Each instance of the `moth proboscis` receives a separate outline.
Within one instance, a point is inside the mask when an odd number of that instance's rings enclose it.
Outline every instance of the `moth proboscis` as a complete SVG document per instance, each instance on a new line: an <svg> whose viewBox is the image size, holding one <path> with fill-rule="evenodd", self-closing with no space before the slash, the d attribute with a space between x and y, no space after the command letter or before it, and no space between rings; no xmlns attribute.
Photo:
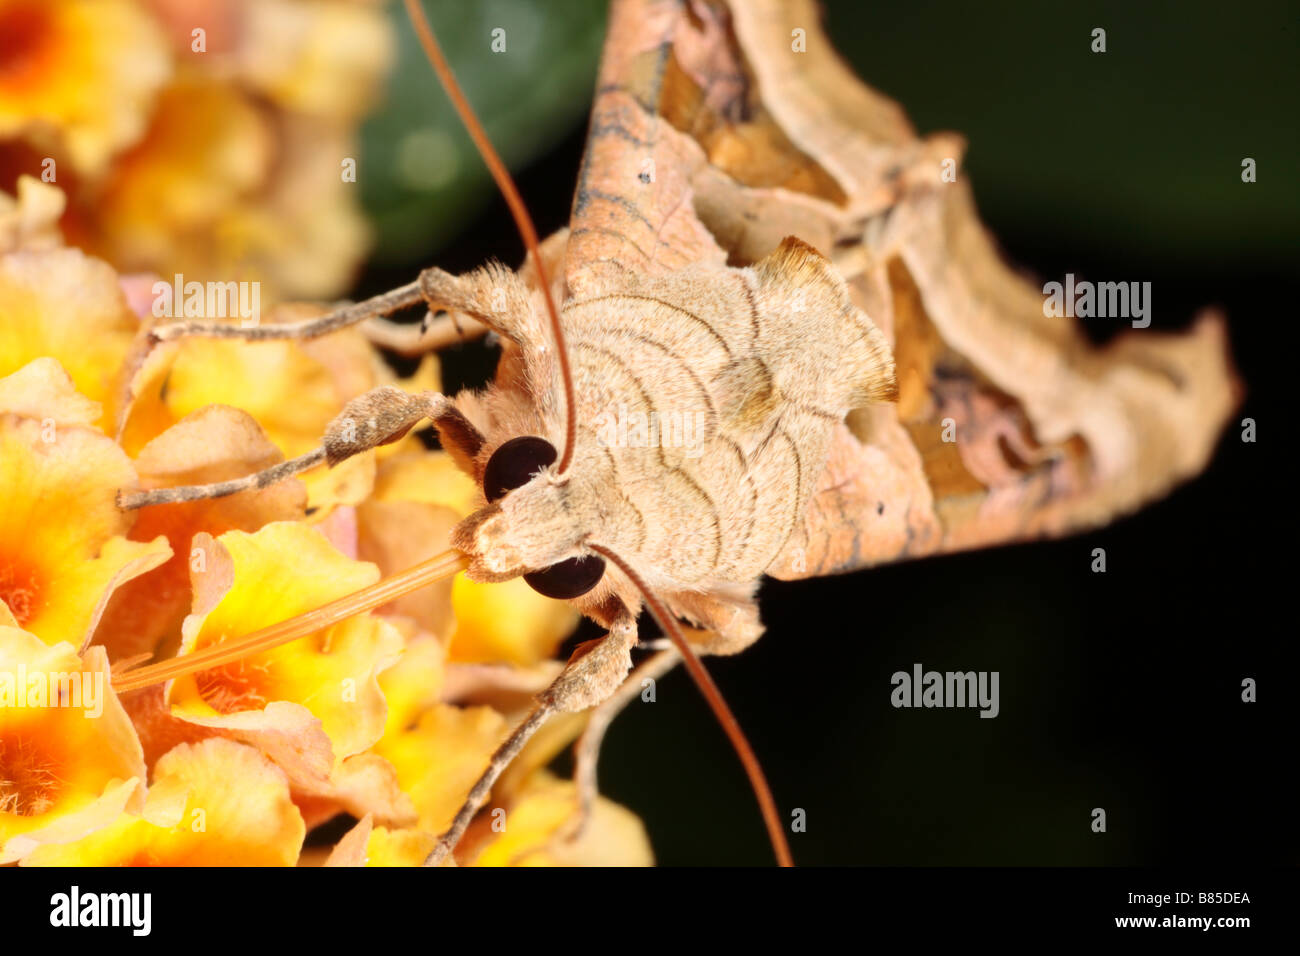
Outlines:
<svg viewBox="0 0 1300 956"><path fill-rule="evenodd" d="M430 58L504 194L529 252L519 273L491 265L459 277L431 267L405 287L309 321L253 328L177 323L154 329L156 340L199 334L261 339L319 335L423 302L463 328L491 329L503 344L496 379L484 393L410 395L392 387L361 395L330 425L319 450L265 472L215 486L124 495L126 508L240 491L374 448L431 419L446 450L483 490L483 505L452 533L453 550L304 616L197 654L114 675L119 690L143 686L308 633L461 569L489 582L523 576L537 591L569 600L609 633L583 647L496 753L430 858L436 863L453 848L504 767L553 712L597 707L597 729L627 700L626 687L682 657L735 745L755 788L778 859L789 862L783 825L756 759L696 654L736 653L763 633L753 592L762 574L794 577L1068 530L1135 506L1202 465L1217 420L1226 414L1209 323L1176 354L1142 342L1100 361L1028 308L1040 305L1011 282L973 222L965 186L927 177L942 157L961 151L950 136L911 141L892 107L849 85L832 58L787 63L776 44L747 64L752 82L790 95L749 111L717 105L718 90L692 86L703 71L742 76L731 50L667 42L692 30L745 44L762 33L788 37L784 17L812 15L800 5L736 4L732 23L716 21L730 5L700 3L684 28L673 5L623 0L612 8L610 35L638 39L608 46L570 230L539 242L522 202L451 76L417 3L406 2ZM1188 434L1160 468L1125 468L1123 455L1150 448L1105 431L1170 381L1157 372L1185 360L1192 370L1168 400L1173 428L1145 428L1142 435ZM718 147L716 167L697 144L718 141L723 116L741 116L740 144L760 141L779 155L788 187L766 222L754 207L768 171L745 167L749 153ZM851 103L872 135L835 125L846 113L819 115L800 84L814 80ZM627 678L643 604L673 642ZM585 806L593 794L597 732L580 742L575 775ZM1082 415L1058 390L1030 389L1017 406L1013 387L1045 369L1088 406ZM814 150L839 148L861 157L862 169L813 161ZM854 249L839 240L846 223L872 240ZM943 420L962 433L948 446L932 423ZM850 264L869 281L850 287L843 276ZM658 430L623 427L627 419L658 422ZM440 341L436 320L415 344ZM896 382L893 340L907 377ZM969 276L956 269L957 253L972 262ZM997 323L1000 310L1014 313L1019 325Z"/></svg>

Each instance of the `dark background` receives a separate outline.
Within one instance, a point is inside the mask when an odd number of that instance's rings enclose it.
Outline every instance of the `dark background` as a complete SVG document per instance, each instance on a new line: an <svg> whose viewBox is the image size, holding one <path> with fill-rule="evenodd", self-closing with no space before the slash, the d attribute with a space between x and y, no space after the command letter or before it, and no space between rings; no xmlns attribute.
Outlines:
<svg viewBox="0 0 1300 956"><path fill-rule="evenodd" d="M1069 540L1013 546L799 583L766 582L761 593L767 636L738 658L712 660L709 665L760 754L781 807L805 809L808 832L791 837L800 864L1131 864L1296 862L1294 791L1282 772L1295 758L1294 669L1278 662L1294 638L1291 481L1284 453L1293 443L1283 390L1293 387L1296 255L1299 245L1297 7L1287 4L1150 3L961 5L827 2L830 38L866 81L900 101L920 132L954 129L969 139L966 163L983 217L1012 260L1041 277L1080 276L1153 282L1154 329L1180 329L1205 304L1225 309L1246 397L1206 474L1139 514ZM518 1L482 10L429 2L430 14L490 131L511 163L542 235L567 221L603 25L600 3ZM388 104L368 125L362 183L382 240L357 295L405 283L422 264L464 271L493 256L515 264L523 253L509 216L471 155L399 17L404 53ZM660 682L655 704L634 703L609 732L601 765L602 791L642 815L661 864L767 863L771 855L740 767L688 678L677 672ZM1002 713L991 721L970 710L896 710L889 705L890 675L917 662L938 670L999 670ZM449 135L459 172L431 190L383 180L401 135L432 117ZM494 358L484 345L468 345L444 356L448 387L482 384ZM516 46L511 69L484 67L481 35L500 23ZM1242 678L1258 680L1259 704L1241 702ZM1240 442L1240 418L1258 421L1258 442ZM1091 29L1107 29L1107 53L1090 53ZM1258 182L1241 183L1241 159L1256 158ZM1092 807L1106 808L1107 833L1090 831ZM1090 572L1092 548L1106 549L1107 573ZM1088 332L1100 342L1113 330L1102 321Z"/></svg>

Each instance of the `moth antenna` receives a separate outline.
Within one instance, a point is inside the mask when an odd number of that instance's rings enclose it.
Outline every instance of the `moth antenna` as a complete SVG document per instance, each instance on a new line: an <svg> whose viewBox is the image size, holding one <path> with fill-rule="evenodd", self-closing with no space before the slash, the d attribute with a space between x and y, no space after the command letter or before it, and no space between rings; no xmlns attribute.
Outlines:
<svg viewBox="0 0 1300 956"><path fill-rule="evenodd" d="M437 74L443 87L506 201L528 253L532 255L544 295L563 384L565 408L565 439L558 466L558 474L565 474L572 460L576 435L576 408L574 387L565 340L556 306L551 293L550 281L540 253L538 236L528 211L505 165L495 150L444 57L430 25L418 0L405 0L406 9L429 61Z"/></svg>
<svg viewBox="0 0 1300 956"><path fill-rule="evenodd" d="M617 555L599 545L589 544L590 548L617 566L639 590L652 615L681 655L686 667L732 744L744 768L756 797L778 864L783 867L793 866L793 860L785 835L783 823L760 763L738 722L698 655L690 645L675 619L642 579Z"/></svg>
<svg viewBox="0 0 1300 956"><path fill-rule="evenodd" d="M468 567L468 560L462 552L453 549L438 554L404 571L309 611L235 639L206 647L193 653L147 666L115 672L112 679L113 688L119 693L136 690L195 672L219 667L253 653L260 652L332 626L357 614L376 608L412 591L450 576Z"/></svg>

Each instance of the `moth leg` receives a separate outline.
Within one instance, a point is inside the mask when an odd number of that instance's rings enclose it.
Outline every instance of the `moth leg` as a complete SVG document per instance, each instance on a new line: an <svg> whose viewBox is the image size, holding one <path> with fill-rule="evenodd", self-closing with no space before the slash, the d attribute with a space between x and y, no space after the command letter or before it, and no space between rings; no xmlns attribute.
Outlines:
<svg viewBox="0 0 1300 956"><path fill-rule="evenodd" d="M226 322L176 321L156 326L148 331L150 341L159 342L189 337L228 338L256 341L315 338L364 322L363 331L371 342L403 354L416 355L483 334L490 329L508 337L527 349L545 343L545 329L530 305L530 284L538 286L537 267L529 256L520 275L498 265L490 265L459 277L436 268L425 269L416 281L362 301L339 306L324 315L301 321L244 326ZM541 251L557 295L561 282L559 269L567 240L566 229L542 242ZM429 305L430 312L419 325L387 321L384 317L423 301Z"/></svg>
<svg viewBox="0 0 1300 956"><path fill-rule="evenodd" d="M600 750L607 731L615 718L643 691L643 681L660 679L682 660L670 643L667 648L659 651L638 665L614 694L594 709L583 732L575 743L573 780L577 791L578 808L561 838L570 841L580 838L593 810L598 794L597 767ZM738 641L737 635L726 636L716 633L708 633L694 629L686 629L686 637L704 653L729 653L712 649L717 646L726 647ZM736 604L725 601L725 617L731 617ZM757 609L754 605L754 622L757 623Z"/></svg>
<svg viewBox="0 0 1300 956"><path fill-rule="evenodd" d="M445 310L466 315L520 346L527 354L547 344L548 330L533 307L530 288L518 274L498 264L491 264L458 277L436 267L422 270L418 282L421 293L431 311Z"/></svg>
<svg viewBox="0 0 1300 956"><path fill-rule="evenodd" d="M615 620L606 637L579 645L564 670L548 688L539 695L537 705L492 755L487 768L474 784L449 828L441 836L425 862L426 866L439 865L459 842L470 823L488 797L495 782L532 736L554 713L579 711L600 704L616 691L631 669L631 650L637 643L636 620L626 612Z"/></svg>
<svg viewBox="0 0 1300 956"><path fill-rule="evenodd" d="M739 653L755 642L764 632L757 603L751 594L730 594L715 592L702 593L680 592L672 595L668 603L674 611L697 624L704 631L691 634L692 642L701 654L723 656Z"/></svg>
<svg viewBox="0 0 1300 956"><path fill-rule="evenodd" d="M373 344L407 356L419 355L484 335L489 328L472 316L439 310L439 315L431 311L420 324L389 321L385 316L421 302L424 297L418 281L363 301L342 306L314 319L252 326L204 321L177 321L149 329L148 338L156 343L188 337L229 338L257 341L317 338L362 322L362 333Z"/></svg>
<svg viewBox="0 0 1300 956"><path fill-rule="evenodd" d="M248 490L268 487L301 472L317 466L326 460L326 453L323 446L291 460L285 461L241 478L201 485L168 487L129 493L118 492L117 504L120 509L128 511L159 504L166 504L225 497Z"/></svg>
<svg viewBox="0 0 1300 956"><path fill-rule="evenodd" d="M631 651L637 644L636 620L629 613L616 618L606 636L580 645L576 648L565 669L540 698L551 704L557 712L578 712L600 704L616 692L632 668Z"/></svg>
<svg viewBox="0 0 1300 956"><path fill-rule="evenodd" d="M417 281L360 302L341 306L322 316L302 321L247 326L219 322L179 321L156 326L149 330L148 337L157 342L189 337L230 338L258 341L316 338L376 317L386 315L419 303L422 298L420 283Z"/></svg>
<svg viewBox="0 0 1300 956"><path fill-rule="evenodd" d="M484 438L446 396L431 392L413 395L392 386L382 386L348 401L342 412L326 428L321 447L296 458L240 478L209 484L163 488L118 495L118 506L126 511L154 505L223 497L251 489L267 487L292 475L323 464L331 466L371 448L398 440L423 418L431 419L438 429L447 450L458 460L471 461L481 447Z"/></svg>
<svg viewBox="0 0 1300 956"><path fill-rule="evenodd" d="M426 302L431 309L420 325L393 322L378 317L368 321L362 330L372 343L400 354L415 356L484 335L490 326L467 312L454 309L449 303L466 294L465 283L474 281L472 275L459 278L438 270L428 270ZM539 250L546 275L556 303L564 298L563 264L569 229L563 228L540 242ZM542 287L542 274L530 252L519 270L518 277L529 290L539 291ZM497 293L495 303L489 299L487 303L493 313L500 311L501 295ZM501 322L508 323L508 318L503 316Z"/></svg>
<svg viewBox="0 0 1300 956"><path fill-rule="evenodd" d="M581 836L591 815L598 794L597 767L600 750L608 728L616 717L642 692L644 680L659 680L681 660L676 650L670 647L643 661L635 667L615 693L594 708L581 735L574 745L574 766L573 781L577 790L578 808L561 837L572 842Z"/></svg>
<svg viewBox="0 0 1300 956"><path fill-rule="evenodd" d="M449 827L441 836L424 862L424 866L436 866L441 864L452 851L487 798L496 780L523 748L528 741L555 712L554 707L547 702L539 702L523 721L492 754L488 766L475 783Z"/></svg>
<svg viewBox="0 0 1300 956"><path fill-rule="evenodd" d="M418 356L482 336L488 332L488 327L471 316L446 311L436 314L429 312L420 324L396 322L381 318L372 318L363 325L362 332L372 344L404 356Z"/></svg>

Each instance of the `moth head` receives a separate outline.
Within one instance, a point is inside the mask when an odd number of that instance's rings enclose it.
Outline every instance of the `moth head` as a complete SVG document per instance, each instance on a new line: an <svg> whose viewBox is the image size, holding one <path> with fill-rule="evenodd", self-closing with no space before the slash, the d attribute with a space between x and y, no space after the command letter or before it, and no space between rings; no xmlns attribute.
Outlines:
<svg viewBox="0 0 1300 956"><path fill-rule="evenodd" d="M577 598L592 590L604 577L605 561L583 546L589 531L575 509L572 482L556 472L557 449L547 440L534 436L521 436L503 443L491 455L483 471L483 491L489 505L465 520L455 531L452 542L471 555L470 575L486 580L504 580L521 575L530 586L546 596L563 599Z"/></svg>

